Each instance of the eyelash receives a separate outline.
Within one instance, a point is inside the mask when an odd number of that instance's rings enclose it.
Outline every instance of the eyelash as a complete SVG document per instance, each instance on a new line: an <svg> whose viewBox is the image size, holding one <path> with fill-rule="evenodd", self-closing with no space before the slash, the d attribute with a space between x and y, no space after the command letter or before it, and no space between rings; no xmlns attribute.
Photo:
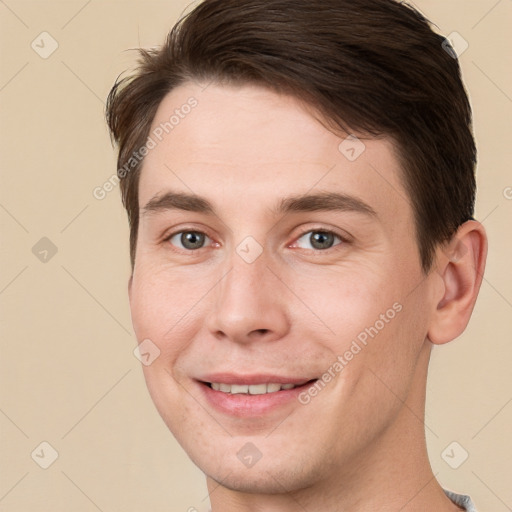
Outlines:
<svg viewBox="0 0 512 512"><path fill-rule="evenodd" d="M311 228L300 233L295 239L294 244L308 233L320 233L332 235L340 240L340 242L327 249L304 249L302 250L311 251L317 253L329 253L341 248L338 246L344 246L350 243L350 241L347 236L344 236L337 232L332 230L321 228ZM213 239L208 234L200 230L188 229L184 229L172 233L164 238L163 242L170 242L171 239L177 235L185 233L193 233L205 235L207 238ZM174 251L192 255L207 247L202 247L198 249L182 249L172 246Z"/></svg>

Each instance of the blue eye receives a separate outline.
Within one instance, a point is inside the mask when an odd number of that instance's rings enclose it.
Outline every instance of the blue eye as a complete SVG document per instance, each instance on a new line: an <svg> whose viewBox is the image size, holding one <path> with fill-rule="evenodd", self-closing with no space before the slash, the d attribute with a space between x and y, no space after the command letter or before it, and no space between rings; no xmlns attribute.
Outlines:
<svg viewBox="0 0 512 512"><path fill-rule="evenodd" d="M167 240L172 244L178 246L178 248L186 250L194 250L199 249L203 247L206 239L210 240L209 237L203 233L196 231L181 231L170 236ZM182 245L180 247L178 243Z"/></svg>
<svg viewBox="0 0 512 512"><path fill-rule="evenodd" d="M303 239L307 239L307 243L310 243L313 249L320 250L324 250L329 249L335 245L340 245L338 244L334 244L335 239L337 239L341 242L343 242L342 238L334 233L330 231L320 230L310 230L302 235L298 240L297 238L297 243ZM308 249L308 247L304 247Z"/></svg>

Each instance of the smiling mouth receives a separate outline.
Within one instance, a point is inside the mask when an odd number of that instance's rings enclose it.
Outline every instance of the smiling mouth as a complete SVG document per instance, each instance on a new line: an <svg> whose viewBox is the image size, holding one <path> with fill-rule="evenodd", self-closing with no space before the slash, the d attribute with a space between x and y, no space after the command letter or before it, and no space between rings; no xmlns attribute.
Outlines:
<svg viewBox="0 0 512 512"><path fill-rule="evenodd" d="M230 384L215 382L212 383L208 382L202 382L215 391L219 391L223 393L229 394L260 395L276 393L282 391L290 390L295 388L304 387L314 383L317 379L312 379L301 384L285 383L273 383L247 384Z"/></svg>

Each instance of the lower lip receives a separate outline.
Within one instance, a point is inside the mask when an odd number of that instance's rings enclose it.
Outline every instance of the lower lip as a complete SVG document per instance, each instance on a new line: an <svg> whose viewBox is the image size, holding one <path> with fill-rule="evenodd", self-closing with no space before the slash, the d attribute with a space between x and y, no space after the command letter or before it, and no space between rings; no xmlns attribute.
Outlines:
<svg viewBox="0 0 512 512"><path fill-rule="evenodd" d="M296 387L288 390L281 390L276 392L257 395L243 394L232 394L214 390L209 385L198 381L198 384L207 400L213 407L222 412L233 416L242 417L253 417L268 413L293 401L299 403L298 395L313 385L315 381L310 381L301 386Z"/></svg>

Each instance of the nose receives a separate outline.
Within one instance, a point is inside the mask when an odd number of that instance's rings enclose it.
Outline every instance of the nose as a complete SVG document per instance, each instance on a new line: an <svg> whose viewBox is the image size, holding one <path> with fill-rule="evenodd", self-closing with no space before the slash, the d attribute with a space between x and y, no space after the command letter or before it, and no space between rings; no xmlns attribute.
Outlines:
<svg viewBox="0 0 512 512"><path fill-rule="evenodd" d="M283 282L276 276L275 270L269 270L264 251L257 260L250 263L234 253L230 261L230 267L226 274L217 285L212 298L213 302L213 310L207 318L206 325L210 332L218 339L228 339L237 343L245 344L257 341L273 341L284 337L290 327L290 320L286 301L287 295Z"/></svg>

